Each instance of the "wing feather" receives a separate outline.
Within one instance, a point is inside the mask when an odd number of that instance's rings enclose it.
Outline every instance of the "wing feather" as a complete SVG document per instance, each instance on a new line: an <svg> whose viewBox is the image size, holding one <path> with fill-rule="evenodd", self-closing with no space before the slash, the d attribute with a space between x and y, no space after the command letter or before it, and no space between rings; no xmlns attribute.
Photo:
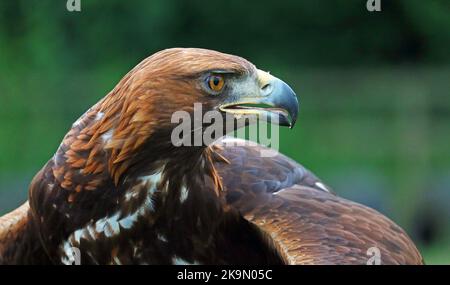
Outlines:
<svg viewBox="0 0 450 285"><path fill-rule="evenodd" d="M281 154L268 158L259 156L262 146L232 145L219 142L218 152L228 160L230 164L220 164L218 168L226 190L226 199L229 204L240 211L245 218L256 225L270 237L287 262L291 264L366 264L371 256L367 251L371 248L380 249L381 264L422 264L423 260L415 245L400 227L380 213L370 208L337 196L313 174L302 166Z"/></svg>

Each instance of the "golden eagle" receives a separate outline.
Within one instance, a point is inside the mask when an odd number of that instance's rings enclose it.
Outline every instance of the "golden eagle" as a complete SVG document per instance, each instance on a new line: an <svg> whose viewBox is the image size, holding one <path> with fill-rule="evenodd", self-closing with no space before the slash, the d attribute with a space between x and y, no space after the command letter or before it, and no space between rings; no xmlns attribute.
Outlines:
<svg viewBox="0 0 450 285"><path fill-rule="evenodd" d="M249 113L279 118L279 124L293 126L298 110L297 96L287 84L240 57L209 50L190 48L174 48L158 52L144 60L123 77L114 89L75 122L54 155L36 175L30 185L28 201L18 209L0 218L0 264L66 264L72 262L73 248L79 249L81 264L367 264L369 248L377 248L381 264L422 264L422 258L412 241L400 227L376 211L337 196L307 169L279 153L271 157L261 157L262 146L237 143L230 145L222 138L211 144L196 146L175 146L170 139L175 126L170 117L180 109L192 114L194 104L200 102L206 111L214 110L237 117Z"/></svg>

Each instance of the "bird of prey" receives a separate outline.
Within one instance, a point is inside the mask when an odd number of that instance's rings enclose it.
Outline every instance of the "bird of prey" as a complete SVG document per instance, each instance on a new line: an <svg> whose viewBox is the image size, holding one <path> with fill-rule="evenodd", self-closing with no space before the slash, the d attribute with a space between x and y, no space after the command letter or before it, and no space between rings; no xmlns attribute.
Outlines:
<svg viewBox="0 0 450 285"><path fill-rule="evenodd" d="M158 52L145 59L123 77L109 93L76 121L53 156L36 175L30 184L28 202L0 219L0 264L72 264L77 252L80 264L366 264L375 251L380 264L421 264L423 260L415 245L401 228L377 211L335 195L329 188L307 169L280 153L266 157L259 155L266 147L231 138L221 138L212 143L193 146L177 146L172 143L171 134L177 125L171 121L172 114L180 109L192 115L195 103L201 103L204 111L214 110L237 119L244 114L255 114L261 117L278 118L279 125L292 127L297 117L298 107L297 96L285 82L259 69L243 58L210 50L191 48L174 48Z"/></svg>

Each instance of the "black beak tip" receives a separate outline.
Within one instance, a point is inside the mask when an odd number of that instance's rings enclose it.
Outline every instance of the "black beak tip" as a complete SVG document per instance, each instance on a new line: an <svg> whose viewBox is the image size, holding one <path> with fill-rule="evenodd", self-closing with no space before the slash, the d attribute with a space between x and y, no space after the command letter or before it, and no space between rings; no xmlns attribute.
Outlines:
<svg viewBox="0 0 450 285"><path fill-rule="evenodd" d="M290 122L289 127L291 129L295 126L297 119L297 118L299 111L299 107L298 98L295 92L288 86L290 95L289 94L290 99L288 104L287 105L287 110L289 114L290 118Z"/></svg>
<svg viewBox="0 0 450 285"><path fill-rule="evenodd" d="M295 122L292 122L290 126L289 125L289 129L293 129L295 125Z"/></svg>

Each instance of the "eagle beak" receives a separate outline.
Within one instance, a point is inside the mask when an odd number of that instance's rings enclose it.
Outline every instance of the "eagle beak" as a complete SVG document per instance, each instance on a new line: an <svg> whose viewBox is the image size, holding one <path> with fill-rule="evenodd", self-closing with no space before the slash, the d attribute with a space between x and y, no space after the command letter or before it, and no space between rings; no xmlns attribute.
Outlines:
<svg viewBox="0 0 450 285"><path fill-rule="evenodd" d="M283 81L275 77L264 71L258 70L257 73L256 87L250 89L254 92L244 92L231 102L227 102L218 108L223 112L230 113L237 117L249 115L255 115L262 120L284 126L294 127L297 117L299 109L298 99L294 91Z"/></svg>

